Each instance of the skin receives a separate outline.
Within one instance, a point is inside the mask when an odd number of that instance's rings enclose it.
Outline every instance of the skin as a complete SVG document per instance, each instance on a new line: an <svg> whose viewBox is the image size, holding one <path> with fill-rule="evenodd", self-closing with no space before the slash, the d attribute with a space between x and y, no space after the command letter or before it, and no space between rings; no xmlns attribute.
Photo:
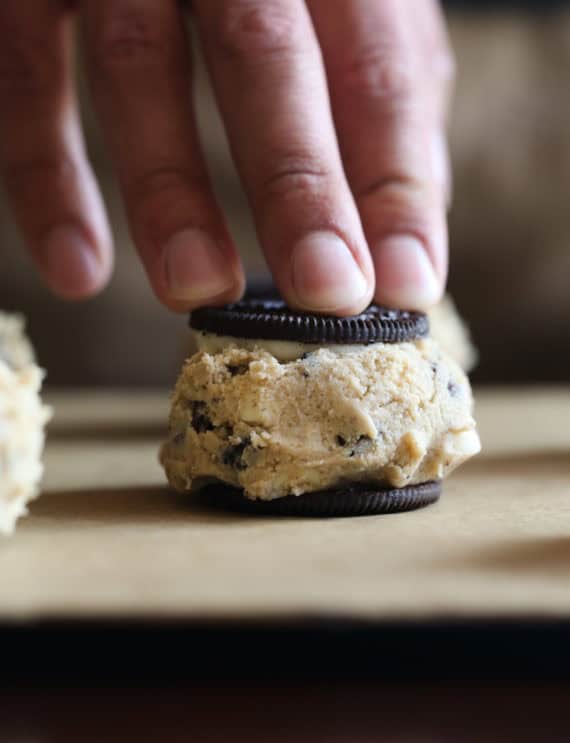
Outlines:
<svg viewBox="0 0 570 743"><path fill-rule="evenodd" d="M454 67L439 3L430 0L192 0L192 12L235 161L252 208L261 244L279 289L293 307L338 314L357 314L372 300L402 308L427 309L441 297L447 270L446 206L449 194L449 172L444 130ZM240 259L210 185L198 137L191 96L192 66L182 3L171 0L1 0L0 5L0 169L9 200L36 265L53 291L70 300L97 294L112 273L112 240L102 201L84 150L72 77L72 22L76 17L84 45L93 100L119 180L134 241L156 296L168 307L180 311L237 299L243 291L244 277Z"/></svg>

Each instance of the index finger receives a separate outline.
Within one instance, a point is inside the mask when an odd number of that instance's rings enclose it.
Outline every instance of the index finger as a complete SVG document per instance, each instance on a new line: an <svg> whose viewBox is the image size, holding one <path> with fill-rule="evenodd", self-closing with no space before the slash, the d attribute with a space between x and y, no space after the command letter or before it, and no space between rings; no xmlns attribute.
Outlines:
<svg viewBox="0 0 570 743"><path fill-rule="evenodd" d="M70 69L71 24L64 0L37 0L33 3L16 0L3 0L0 4L0 168L9 200L28 247L39 269L53 290L68 298L78 298L97 292L108 278L112 265L111 238L101 199L84 151Z"/></svg>

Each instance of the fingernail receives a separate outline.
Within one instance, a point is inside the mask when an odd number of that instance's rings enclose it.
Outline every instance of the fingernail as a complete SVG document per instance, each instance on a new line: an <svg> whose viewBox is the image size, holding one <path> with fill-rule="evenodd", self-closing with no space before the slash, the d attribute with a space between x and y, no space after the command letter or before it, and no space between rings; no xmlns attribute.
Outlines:
<svg viewBox="0 0 570 743"><path fill-rule="evenodd" d="M45 238L41 255L41 261L43 272L47 281L54 290L70 297L83 295L93 291L99 287L102 266L93 246L79 229L72 225L62 225L53 229Z"/></svg>
<svg viewBox="0 0 570 743"><path fill-rule="evenodd" d="M166 244L164 254L166 278L169 293L173 299L193 303L213 298L227 290L235 283L235 278L230 270L228 262L224 257L217 243L205 232L195 229L185 229L174 235Z"/></svg>
<svg viewBox="0 0 570 743"><path fill-rule="evenodd" d="M423 245L417 238L405 235L386 237L373 251L377 280L377 288L376 297L379 302L398 308L424 310L434 305L440 299L442 292L442 285L437 277L432 264Z"/></svg>
<svg viewBox="0 0 570 743"><path fill-rule="evenodd" d="M323 231L311 233L298 242L293 251L292 258L292 281L298 300L305 308L320 311L330 311L342 309L353 309L364 300L368 287L367 283L348 246L335 234Z"/></svg>

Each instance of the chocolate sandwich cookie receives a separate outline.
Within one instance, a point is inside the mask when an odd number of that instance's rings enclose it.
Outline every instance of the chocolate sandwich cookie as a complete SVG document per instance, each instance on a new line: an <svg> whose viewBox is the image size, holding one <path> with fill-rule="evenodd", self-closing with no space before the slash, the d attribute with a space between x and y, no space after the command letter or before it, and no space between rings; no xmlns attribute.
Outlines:
<svg viewBox="0 0 570 743"><path fill-rule="evenodd" d="M242 491L236 488L226 487L222 484L209 486L203 494L208 501L225 507L232 510L254 514L308 517L346 517L387 514L415 510L435 503L441 495L441 481L432 481L421 484L400 488L377 488L369 484L357 484L343 488L311 492L297 496L289 495L268 501L252 500L245 498Z"/></svg>
<svg viewBox="0 0 570 743"><path fill-rule="evenodd" d="M195 330L214 334L247 339L277 340L311 344L351 344L367 345L373 343L401 343L425 338L429 332L428 318L423 313L391 309L374 305L369 306L364 312L356 316L342 317L319 315L290 309L281 298L250 297L238 302L221 307L208 307L195 310L190 317L190 326Z"/></svg>
<svg viewBox="0 0 570 743"><path fill-rule="evenodd" d="M290 309L274 290L267 289L256 294L249 292L242 301L219 308L205 308L194 311L189 323L194 330L237 338L289 342L304 344L310 349L319 344L331 346L350 345L366 346L373 343L396 343L409 342L425 337L429 331L427 317L423 313L398 310L372 305L359 315L351 317L324 316ZM221 486L209 490L228 507L251 513L308 516L349 516L391 513L416 509L434 502L440 496L441 486L437 481L403 488L385 488L368 485L354 485L336 489L310 492L297 496L288 495L267 501L247 499L239 488Z"/></svg>
<svg viewBox="0 0 570 743"><path fill-rule="evenodd" d="M261 296L249 294L242 300L224 307L202 308L191 313L190 321L199 351L186 361L173 395L168 439L162 448L161 459L172 487L190 492L206 480L218 483L205 491L224 506L252 513L327 517L367 515L408 511L434 503L441 493L441 479L480 449L471 413L472 403L468 383L461 370L444 357L430 338L428 320L424 314L372 305L359 315L350 317L327 316L290 309L279 296L266 292Z"/></svg>

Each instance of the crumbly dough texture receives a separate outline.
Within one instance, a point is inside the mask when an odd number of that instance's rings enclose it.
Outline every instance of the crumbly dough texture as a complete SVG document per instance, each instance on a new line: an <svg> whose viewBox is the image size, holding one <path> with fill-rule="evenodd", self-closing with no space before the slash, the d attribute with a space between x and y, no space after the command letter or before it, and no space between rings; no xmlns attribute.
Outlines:
<svg viewBox="0 0 570 743"><path fill-rule="evenodd" d="M0 312L0 361L2 361L13 369L21 369L36 362L32 346L25 334L24 328L25 324L23 317L19 315L12 314L8 314Z"/></svg>
<svg viewBox="0 0 570 743"><path fill-rule="evenodd" d="M31 346L24 334L22 318L0 313L0 533L11 533L18 518L26 512L26 503L37 495L43 469L41 458L44 442L44 426L50 416L50 410L42 404L39 394L44 373L35 363Z"/></svg>
<svg viewBox="0 0 570 743"><path fill-rule="evenodd" d="M169 437L161 449L161 460L171 486L182 491L194 489L215 479L243 488L247 498L268 500L286 495L338 487L345 483L364 482L398 487L442 478L481 448L472 415L471 391L465 373L430 339L407 343L363 346L353 353L341 354L328 347L283 364L264 349L249 350L230 345L218 353L197 352L186 362L173 393Z"/></svg>

